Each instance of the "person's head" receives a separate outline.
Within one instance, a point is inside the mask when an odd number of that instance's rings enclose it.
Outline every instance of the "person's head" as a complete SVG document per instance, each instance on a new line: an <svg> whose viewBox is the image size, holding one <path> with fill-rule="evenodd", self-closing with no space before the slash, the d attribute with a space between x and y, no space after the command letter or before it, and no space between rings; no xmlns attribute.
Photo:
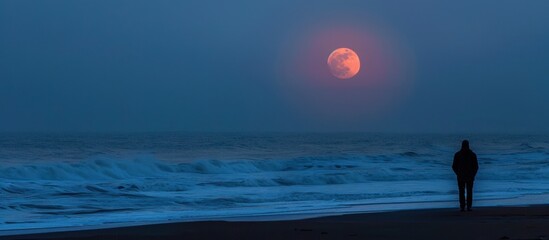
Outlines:
<svg viewBox="0 0 549 240"><path fill-rule="evenodd" d="M461 149L463 150L467 150L471 149L469 147L469 142L468 140L464 140L462 141L462 145Z"/></svg>

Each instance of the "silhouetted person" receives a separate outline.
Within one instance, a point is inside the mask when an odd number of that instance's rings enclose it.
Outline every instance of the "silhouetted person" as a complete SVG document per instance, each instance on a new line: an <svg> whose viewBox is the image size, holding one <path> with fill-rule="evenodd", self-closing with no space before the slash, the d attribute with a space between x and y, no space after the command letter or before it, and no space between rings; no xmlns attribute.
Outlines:
<svg viewBox="0 0 549 240"><path fill-rule="evenodd" d="M478 170L478 163L476 154L469 148L469 143L467 140L463 140L461 150L456 153L455 152L452 168L455 173L457 177L459 192L459 198L461 211L465 211L465 206L467 203L467 210L471 211L473 196L473 185L476 174ZM467 190L467 202L465 202L465 187Z"/></svg>

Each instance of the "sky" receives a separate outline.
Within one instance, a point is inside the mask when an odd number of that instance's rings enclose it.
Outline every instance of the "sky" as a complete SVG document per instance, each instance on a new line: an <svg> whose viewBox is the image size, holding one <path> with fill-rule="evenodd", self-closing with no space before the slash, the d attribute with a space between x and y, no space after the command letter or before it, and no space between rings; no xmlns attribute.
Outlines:
<svg viewBox="0 0 549 240"><path fill-rule="evenodd" d="M0 131L18 132L113 131L231 131L321 131L407 132L420 133L549 133L549 0L453 1L428 0L410 1L343 1L327 0L305 1L286 0L268 1L212 1L68 0L48 1L0 0ZM338 46L354 49L361 59L361 70L353 79L341 80L331 75L325 59Z"/></svg>

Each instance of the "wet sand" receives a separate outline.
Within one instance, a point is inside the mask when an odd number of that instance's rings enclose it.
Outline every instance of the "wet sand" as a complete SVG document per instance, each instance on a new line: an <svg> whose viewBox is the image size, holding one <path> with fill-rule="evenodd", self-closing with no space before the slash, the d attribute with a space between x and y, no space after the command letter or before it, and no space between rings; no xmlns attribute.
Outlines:
<svg viewBox="0 0 549 240"><path fill-rule="evenodd" d="M461 212L457 209L430 209L375 213L354 214L297 220L285 221L209 221L170 223L90 230L69 231L38 234L3 236L0 239L142 239L265 239L549 239L549 205L536 205L520 207L488 207L476 208L471 212Z"/></svg>

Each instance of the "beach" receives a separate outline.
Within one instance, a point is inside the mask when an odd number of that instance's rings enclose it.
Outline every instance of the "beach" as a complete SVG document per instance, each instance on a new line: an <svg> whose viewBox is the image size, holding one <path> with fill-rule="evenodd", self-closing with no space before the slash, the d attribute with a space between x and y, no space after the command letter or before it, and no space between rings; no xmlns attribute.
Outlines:
<svg viewBox="0 0 549 240"><path fill-rule="evenodd" d="M547 239L549 235L549 205L533 205L531 206L516 206L484 207L476 208L471 212L461 212L457 209L431 209L355 214L285 221L205 221L155 224L125 227L54 232L37 234L2 236L0 239L119 239Z"/></svg>
<svg viewBox="0 0 549 240"><path fill-rule="evenodd" d="M0 134L0 197L0 230L15 231L29 229L62 228L145 223L223 220L253 216L297 215L312 217L358 213L433 208L448 208L456 206L458 193L456 178L451 168L453 155L459 148L463 136L454 135L350 134L232 134L171 133L154 134ZM548 176L549 137L539 136L475 135L470 138L479 157L480 168L475 183L475 207L530 204L544 204L549 202Z"/></svg>

